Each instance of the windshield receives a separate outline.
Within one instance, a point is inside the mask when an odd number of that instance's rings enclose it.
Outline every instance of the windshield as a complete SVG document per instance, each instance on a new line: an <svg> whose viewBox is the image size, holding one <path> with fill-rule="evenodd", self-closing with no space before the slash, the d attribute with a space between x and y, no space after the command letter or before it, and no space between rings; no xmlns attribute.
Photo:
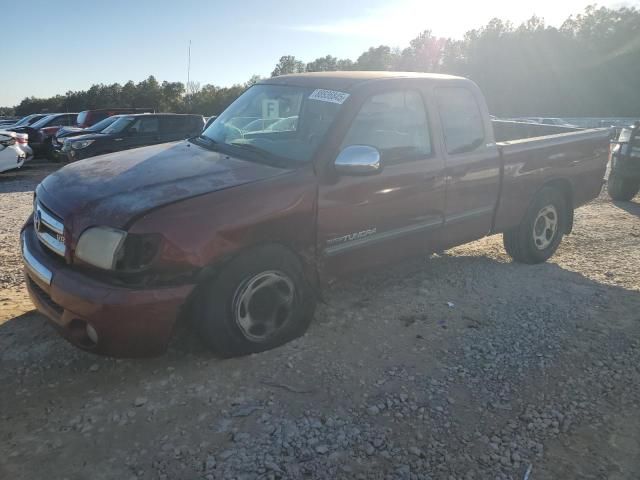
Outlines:
<svg viewBox="0 0 640 480"><path fill-rule="evenodd" d="M36 129L41 128L47 126L48 123L53 120L58 116L56 115L48 115L34 123L31 126Z"/></svg>
<svg viewBox="0 0 640 480"><path fill-rule="evenodd" d="M117 116L113 116L105 119L101 121L96 123L87 129L87 131L97 132L101 132L122 117Z"/></svg>
<svg viewBox="0 0 640 480"><path fill-rule="evenodd" d="M135 117L131 116L125 117L120 117L114 122L106 128L102 130L102 133L108 134L117 133L123 132L135 119Z"/></svg>
<svg viewBox="0 0 640 480"><path fill-rule="evenodd" d="M342 105L349 95L341 92L299 87L261 84L251 87L232 104L203 132L202 137L212 140L214 144L225 145L272 157L299 162L306 162L310 161Z"/></svg>
<svg viewBox="0 0 640 480"><path fill-rule="evenodd" d="M39 115L31 114L33 115L29 115L23 118L16 123L15 126L22 126L29 125L30 121L36 117L41 118Z"/></svg>

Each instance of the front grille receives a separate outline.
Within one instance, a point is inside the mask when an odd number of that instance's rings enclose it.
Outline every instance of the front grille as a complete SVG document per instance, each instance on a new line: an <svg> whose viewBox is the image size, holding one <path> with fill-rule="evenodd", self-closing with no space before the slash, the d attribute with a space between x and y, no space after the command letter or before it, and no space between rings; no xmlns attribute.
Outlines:
<svg viewBox="0 0 640 480"><path fill-rule="evenodd" d="M27 280L28 284L31 289L39 299L40 301L48 306L59 315L62 315L64 308L59 305L50 297L48 293L43 290L40 286L27 275Z"/></svg>
<svg viewBox="0 0 640 480"><path fill-rule="evenodd" d="M34 203L34 225L37 237L44 246L58 255L64 257L65 255L64 230L64 226L62 220L54 214L40 202L37 199Z"/></svg>

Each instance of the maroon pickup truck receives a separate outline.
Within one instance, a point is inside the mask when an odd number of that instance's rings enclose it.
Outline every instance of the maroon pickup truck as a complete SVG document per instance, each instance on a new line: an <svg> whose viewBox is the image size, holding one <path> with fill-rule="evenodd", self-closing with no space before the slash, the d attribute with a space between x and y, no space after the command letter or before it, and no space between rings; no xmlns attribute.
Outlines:
<svg viewBox="0 0 640 480"><path fill-rule="evenodd" d="M522 263L545 262L572 228L574 209L599 195L608 154L609 132L491 120L482 94L472 81L452 76L385 72L333 72L285 76L265 80L248 89L199 136L190 140L104 155L69 165L47 177L36 189L34 212L20 233L28 290L35 305L67 339L87 351L120 356L144 356L164 351L177 320L189 317L203 339L223 357L271 349L304 333L312 317L318 292L324 283L362 268L436 251L502 232L507 253Z"/></svg>

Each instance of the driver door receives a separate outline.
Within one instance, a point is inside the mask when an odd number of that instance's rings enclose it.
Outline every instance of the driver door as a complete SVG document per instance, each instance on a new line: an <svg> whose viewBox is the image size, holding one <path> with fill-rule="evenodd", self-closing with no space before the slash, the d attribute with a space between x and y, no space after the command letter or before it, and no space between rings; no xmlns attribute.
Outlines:
<svg viewBox="0 0 640 480"><path fill-rule="evenodd" d="M321 259L321 275L327 280L361 268L384 263L427 250L429 233L442 227L445 195L443 158L436 154L431 141L430 124L423 94L420 90L411 88L390 90L374 94L364 101L349 128L341 145L341 149L351 145L368 145L376 148L380 152L381 172L367 176L343 175L320 184L318 206L318 254Z"/></svg>

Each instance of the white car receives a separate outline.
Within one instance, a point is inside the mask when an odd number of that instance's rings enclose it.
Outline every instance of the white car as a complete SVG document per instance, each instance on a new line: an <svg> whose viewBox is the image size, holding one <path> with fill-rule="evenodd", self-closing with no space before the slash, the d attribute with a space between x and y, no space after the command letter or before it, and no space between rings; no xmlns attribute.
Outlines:
<svg viewBox="0 0 640 480"><path fill-rule="evenodd" d="M28 139L28 135L24 134L6 131L0 131L0 172L22 167L25 161L30 160L33 155L31 150L27 143Z"/></svg>

